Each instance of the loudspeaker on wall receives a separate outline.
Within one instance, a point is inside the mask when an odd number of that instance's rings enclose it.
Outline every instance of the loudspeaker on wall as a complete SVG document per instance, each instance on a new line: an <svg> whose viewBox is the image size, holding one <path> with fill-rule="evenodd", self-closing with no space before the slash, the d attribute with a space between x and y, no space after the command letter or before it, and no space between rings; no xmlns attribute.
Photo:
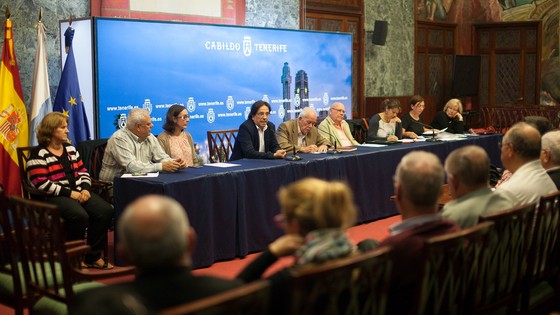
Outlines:
<svg viewBox="0 0 560 315"><path fill-rule="evenodd" d="M378 45L385 45L387 35L388 27L388 22L386 21L376 20L374 25L373 38L372 43Z"/></svg>

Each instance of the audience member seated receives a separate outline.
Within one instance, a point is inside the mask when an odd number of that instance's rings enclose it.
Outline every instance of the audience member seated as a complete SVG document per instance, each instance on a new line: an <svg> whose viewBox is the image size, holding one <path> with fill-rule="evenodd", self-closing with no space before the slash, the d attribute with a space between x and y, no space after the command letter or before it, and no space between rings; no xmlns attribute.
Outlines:
<svg viewBox="0 0 560 315"><path fill-rule="evenodd" d="M168 109L165 122L163 126L164 132L160 133L157 138L162 148L171 158L185 161L185 167L198 165L198 161L192 137L190 133L185 131L190 119L188 111L181 105L174 104Z"/></svg>
<svg viewBox="0 0 560 315"><path fill-rule="evenodd" d="M542 149L540 153L540 160L542 165L555 184L558 190L560 187L560 131L556 130L557 131L551 131L546 133L542 136L541 141Z"/></svg>
<svg viewBox="0 0 560 315"><path fill-rule="evenodd" d="M495 191L508 192L513 195L514 206L519 206L537 201L543 195L549 194L557 191L556 186L541 164L539 159L541 152L541 138L537 129L529 124L524 122L519 122L512 126L503 137L501 145L501 159L503 166L513 173L509 180L501 184Z"/></svg>
<svg viewBox="0 0 560 315"><path fill-rule="evenodd" d="M315 126L317 122L317 113L312 107L306 107L302 109L298 118L287 121L280 124L276 135L278 143L282 149L288 152L300 152L304 153L321 152L326 152L330 142L320 134Z"/></svg>
<svg viewBox="0 0 560 315"><path fill-rule="evenodd" d="M165 153L159 144L155 136L150 133L153 126L149 113L146 109L136 108L130 111L127 118L126 127L118 130L109 138L102 163L102 168L99 176L101 180L112 182L115 176L119 176L125 173L140 173L164 171L169 172L175 172L187 166L183 159L175 160Z"/></svg>
<svg viewBox="0 0 560 315"><path fill-rule="evenodd" d="M434 118L430 125L434 128L440 130L447 128L445 132L460 134L464 132L464 123L463 118L461 114L463 110L462 104L459 99L450 99L445 105L442 111L436 113Z"/></svg>
<svg viewBox="0 0 560 315"><path fill-rule="evenodd" d="M345 112L346 114L344 103L336 102L331 105L329 112L329 116L324 119L319 125L318 129L320 134L325 138L328 139L331 144L338 147L355 146L360 144L355 140L350 129L349 125L345 120Z"/></svg>
<svg viewBox="0 0 560 315"><path fill-rule="evenodd" d="M393 249L393 280L390 285L387 314L408 314L411 310L415 290L420 283L423 271L422 257L425 241L432 237L461 230L456 224L449 220L442 218L438 211L438 199L440 195L444 177L444 170L438 157L434 154L422 151L414 151L404 156L397 167L394 179L396 205L402 216L402 222L390 227L390 236L380 242L379 247L390 245Z"/></svg>
<svg viewBox="0 0 560 315"><path fill-rule="evenodd" d="M469 145L455 150L446 158L445 163L449 192L453 200L445 204L442 210L442 216L451 220L463 228L471 227L477 225L480 214L507 209L513 207L512 198L501 193L495 192L490 188L488 183L489 179L490 160L485 150L479 146Z"/></svg>
<svg viewBox="0 0 560 315"><path fill-rule="evenodd" d="M135 280L85 291L77 295L74 300L72 309L74 314L82 314L81 310L95 304L98 309L103 306L102 302L108 296L129 295L135 297L151 312L156 313L164 309L213 295L239 286L242 282L206 276L194 276L191 271L191 254L195 247L195 232L189 225L188 219L185 209L177 202L169 197L158 195L148 195L138 199L127 207L121 216L118 223L118 230L120 241L118 248L120 255L127 261L136 266L137 274Z"/></svg>
<svg viewBox="0 0 560 315"><path fill-rule="evenodd" d="M392 141L396 141L402 138L402 132L403 130L400 118L397 116L401 110L401 103L396 99L387 99L382 102L381 106L384 111L374 115L373 115L369 122L369 126L367 138L367 141L383 140Z"/></svg>
<svg viewBox="0 0 560 315"><path fill-rule="evenodd" d="M421 115L424 110L425 106L425 101L420 95L416 95L411 98L409 102L410 106L410 111L402 116L403 137L410 138L414 139L422 135L425 131L432 130L425 127L423 119L422 120Z"/></svg>
<svg viewBox="0 0 560 315"><path fill-rule="evenodd" d="M546 117L542 116L524 116L524 121L530 124L536 128L539 132L541 136L553 129L552 123ZM505 169L502 174L500 180L496 183L495 187L497 187L511 178L512 174L509 170Z"/></svg>
<svg viewBox="0 0 560 315"><path fill-rule="evenodd" d="M277 141L275 134L275 127L273 123L269 122L269 118L271 107L267 102L261 100L256 102L252 106L248 119L240 125L239 129L230 160L236 160L244 158L253 159L280 159L286 157L286 151L281 149Z"/></svg>
<svg viewBox="0 0 560 315"><path fill-rule="evenodd" d="M354 247L345 233L345 229L353 225L356 218L356 210L351 192L347 185L337 182L328 182L320 179L308 178L295 182L279 190L278 198L282 212L275 219L282 225L286 234L270 244L264 252L241 271L237 278L247 282L259 279L266 269L281 257L294 254L295 262L293 266L283 269L270 276L272 294L272 309L279 314L283 314L281 308L286 301L282 300L287 296L286 286L290 276L289 270L311 264L319 264L331 260L348 256L353 252Z"/></svg>
<svg viewBox="0 0 560 315"><path fill-rule="evenodd" d="M68 116L58 112L52 112L44 116L37 129L37 138L39 145L30 152L30 158L27 163L27 172L31 182L37 189L46 193L46 201L60 207L61 215L64 220L67 240L80 240L85 238L87 229L87 241L92 250L85 257L84 263L86 267L102 269L112 269L113 266L101 258L101 252L106 242L107 231L111 224L114 213L112 206L90 190L91 186L91 179L76 148L68 143Z"/></svg>

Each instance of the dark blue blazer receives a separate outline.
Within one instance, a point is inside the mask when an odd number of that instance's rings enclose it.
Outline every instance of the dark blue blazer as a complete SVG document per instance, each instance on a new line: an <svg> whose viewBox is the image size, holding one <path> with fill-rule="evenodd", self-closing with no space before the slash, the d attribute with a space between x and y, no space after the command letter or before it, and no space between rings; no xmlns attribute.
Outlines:
<svg viewBox="0 0 560 315"><path fill-rule="evenodd" d="M236 160L244 158L253 159L274 159L274 153L281 148L278 144L275 134L275 127L273 123L268 122L268 127L265 132L265 152L259 152L259 138L257 128L254 122L250 118L240 125L238 133L231 156L229 160Z"/></svg>

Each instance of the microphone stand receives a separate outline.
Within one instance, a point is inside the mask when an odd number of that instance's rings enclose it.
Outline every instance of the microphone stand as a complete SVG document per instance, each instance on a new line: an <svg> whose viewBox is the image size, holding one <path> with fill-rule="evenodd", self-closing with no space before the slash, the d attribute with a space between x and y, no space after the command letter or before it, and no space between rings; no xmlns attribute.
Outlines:
<svg viewBox="0 0 560 315"><path fill-rule="evenodd" d="M299 161L303 159L297 154L297 152L295 146L295 144L292 145L293 151L292 156L290 157L286 156L284 159L288 161ZM276 134L279 135L285 139L289 141L287 142L290 143L290 139L285 136L285 135L279 132Z"/></svg>
<svg viewBox="0 0 560 315"><path fill-rule="evenodd" d="M429 138L424 141L431 142L437 142L442 140L437 139L436 136L435 131L435 127L434 129L431 125L425 124L424 123L417 121L413 121L416 123L428 128L432 130L432 138Z"/></svg>
<svg viewBox="0 0 560 315"><path fill-rule="evenodd" d="M327 132L329 135L329 139L331 142L332 143L334 143L334 151L333 149L332 154L341 154L343 151L338 150L337 148L337 144L336 137L335 139L328 129L327 128ZM334 142L333 142L333 138L334 138Z"/></svg>

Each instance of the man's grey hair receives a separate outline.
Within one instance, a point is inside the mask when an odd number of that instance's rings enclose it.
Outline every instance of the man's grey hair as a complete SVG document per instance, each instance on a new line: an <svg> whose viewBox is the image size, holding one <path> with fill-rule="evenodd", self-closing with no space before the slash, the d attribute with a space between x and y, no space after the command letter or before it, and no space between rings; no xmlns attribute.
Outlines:
<svg viewBox="0 0 560 315"><path fill-rule="evenodd" d="M133 108L129 113L127 117L126 127L129 129L133 129L134 128L136 124L141 124L146 116L150 117L150 114L148 110L141 108Z"/></svg>
<svg viewBox="0 0 560 315"><path fill-rule="evenodd" d="M160 268L164 266L176 265L182 259L187 257L189 222L185 209L175 200L165 196L153 195L151 196L143 197L126 208L118 223L118 231L122 246L131 263L142 269ZM147 217L154 220L146 220Z"/></svg>
<svg viewBox="0 0 560 315"><path fill-rule="evenodd" d="M542 136L541 142L542 150L545 150L549 152L552 163L556 165L560 165L560 130L556 130L554 131L550 131L546 133Z"/></svg>
<svg viewBox="0 0 560 315"><path fill-rule="evenodd" d="M472 145L468 145L455 150L449 154L445 162L445 169L448 174L452 175L460 182L468 186L476 186L484 184L488 184L490 164L489 158L485 150L478 146Z"/></svg>
<svg viewBox="0 0 560 315"><path fill-rule="evenodd" d="M404 156L397 167L394 179L395 186L400 185L403 197L414 205L423 207L428 206L435 206L439 197L444 180L444 172L443 167L438 157L432 153L424 151L414 151Z"/></svg>
<svg viewBox="0 0 560 315"><path fill-rule="evenodd" d="M312 112L314 115L318 115L317 114L314 108L310 107L304 107L301 111L299 117L305 118L309 117Z"/></svg>

